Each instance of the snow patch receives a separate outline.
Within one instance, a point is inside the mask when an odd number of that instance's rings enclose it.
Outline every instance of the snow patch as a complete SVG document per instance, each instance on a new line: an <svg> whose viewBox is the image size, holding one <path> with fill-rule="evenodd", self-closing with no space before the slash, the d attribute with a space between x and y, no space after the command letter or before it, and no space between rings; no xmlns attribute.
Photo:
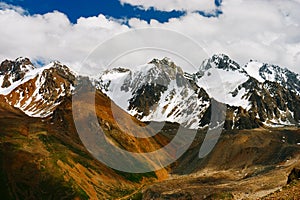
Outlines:
<svg viewBox="0 0 300 200"><path fill-rule="evenodd" d="M204 88L209 95L211 97L220 102L233 106L240 106L246 109L250 102L242 96L246 93L245 89L238 90L238 94L234 97L233 93L238 87L240 85L248 80L248 78L246 74L235 71L226 71L222 69L214 68L209 68L204 74L197 82L197 86Z"/></svg>
<svg viewBox="0 0 300 200"><path fill-rule="evenodd" d="M260 75L259 71L260 69L263 65L264 64L259 62L253 61L246 64L246 66L244 68L245 72L246 71L248 75L256 79L260 82L261 82L261 83L265 81Z"/></svg>

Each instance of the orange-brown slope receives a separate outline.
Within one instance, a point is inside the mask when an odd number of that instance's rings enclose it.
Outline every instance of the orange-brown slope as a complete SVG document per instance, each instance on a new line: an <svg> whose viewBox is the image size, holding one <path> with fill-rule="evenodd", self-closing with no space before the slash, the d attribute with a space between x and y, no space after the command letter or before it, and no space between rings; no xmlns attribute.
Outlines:
<svg viewBox="0 0 300 200"><path fill-rule="evenodd" d="M42 199L46 198L55 199L59 199L63 198L70 199L77 197L81 199L104 199L114 197L118 197L131 192L138 184L126 180L115 172L100 163L89 155L80 143L74 146L77 137L67 139L63 134L69 131L61 131L55 128L55 123L48 120L43 120L36 118L30 118L16 110L11 111L5 109L10 105L1 106L0 129L0 167L1 183L0 192L2 197L6 199Z"/></svg>
<svg viewBox="0 0 300 200"><path fill-rule="evenodd" d="M82 123L87 123L87 128L93 128L93 123L99 123L101 127L101 131L105 132L106 139L111 143L119 148L123 149L130 152L142 153L147 152L152 152L159 149L169 143L169 139L160 134L157 134L152 137L148 137L153 131L151 127L146 127L147 125L137 120L117 106L105 95L99 91L94 92L92 89L85 88L83 94L76 102L71 102L70 98L57 108L57 109L54 113L54 118L57 119L57 124L61 124L62 131L66 127L70 127L72 133L76 132L74 124L73 116L70 114L72 109L78 105L80 105L81 110L77 117L81 120L83 120ZM89 146L89 150L99 152L105 154L109 154L109 149L101 149L101 146L94 145L93 147ZM84 136L87 142L94 143L98 136L94 134L90 135ZM167 170L161 170L156 172L157 178L163 178L167 176ZM95 111L96 112L97 118L97 122L92 122L89 119L90 114ZM147 138L137 138L132 135L138 134L143 136L147 136ZM151 163L152 161L148 159L147 162ZM91 101L95 97L95 102ZM95 132L97 131L97 127L95 127ZM72 103L75 104L72 108Z"/></svg>
<svg viewBox="0 0 300 200"><path fill-rule="evenodd" d="M7 199L13 199L17 198L24 199L52 198L57 199L63 197L69 199L77 197L81 199L100 199L115 198L125 196L131 193L142 184L159 179L166 177L168 171L160 170L155 173L141 174L129 174L113 170L96 160L85 148L82 144L74 125L72 113L72 101L71 97L64 97L61 105L57 107L52 116L44 119L28 117L20 111L7 104L5 99L1 96L0 109L1 113L0 118L0 167L1 183L0 192ZM142 152L152 151L168 143L168 140L159 135L149 139L138 139L125 133L124 128L127 132L132 130L132 123L136 123L142 126L146 125L136 120L126 113L117 107L117 115L121 118L123 129L119 128L119 124L115 121L110 107L112 103L107 96L98 91L96 95L96 108L99 121L108 138L112 139L115 144L129 151ZM86 104L86 112L94 107Z"/></svg>

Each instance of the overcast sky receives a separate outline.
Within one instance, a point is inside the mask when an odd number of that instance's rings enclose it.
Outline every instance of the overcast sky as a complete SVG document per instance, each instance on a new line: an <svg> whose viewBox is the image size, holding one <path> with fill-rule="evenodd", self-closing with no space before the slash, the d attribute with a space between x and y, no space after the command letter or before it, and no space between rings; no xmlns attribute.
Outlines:
<svg viewBox="0 0 300 200"><path fill-rule="evenodd" d="M46 0L39 5L33 1L14 1L10 0L0 2L0 59L14 59L20 56L28 57L35 61L49 62L53 60L58 60L76 70L80 67L80 63L97 48L103 48L102 43L112 38L117 37L122 33L139 28L161 28L165 30L174 31L179 34L198 44L208 56L218 53L225 53L242 65L246 64L251 59L279 65L300 73L300 0L225 0L221 1L203 0L119 0L113 0L105 7L106 0L100 0L101 6L97 8L97 1L85 1L73 7L69 4L74 1L56 1ZM149 35L145 34L142 40L157 41L169 40L173 41L168 46L169 53L157 55L151 53L147 50L142 50L135 55L140 59L134 59L134 54L129 55L125 52L119 63L136 65L148 62L151 57L167 56L176 61L180 52L184 52L183 58L195 53L196 49L191 49L187 41L175 40L176 36L153 34ZM105 50L107 54L114 53L115 44ZM198 61L192 60L195 65L199 65L202 61L204 54L200 55ZM136 43L133 38L123 43ZM66 4L56 4L52 2L65 2ZM101 56L97 59L101 60Z"/></svg>

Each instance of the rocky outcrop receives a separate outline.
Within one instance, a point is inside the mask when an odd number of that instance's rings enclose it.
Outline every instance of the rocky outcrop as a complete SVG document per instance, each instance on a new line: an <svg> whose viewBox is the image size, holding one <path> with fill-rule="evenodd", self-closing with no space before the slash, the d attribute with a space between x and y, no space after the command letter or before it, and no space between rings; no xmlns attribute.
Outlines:
<svg viewBox="0 0 300 200"><path fill-rule="evenodd" d="M15 82L20 80L24 78L25 74L29 71L35 68L31 62L28 58L19 58L14 61L7 60L3 61L0 65L0 76L4 77L3 78L3 81L0 87L5 88L9 87L10 86Z"/></svg>
<svg viewBox="0 0 300 200"><path fill-rule="evenodd" d="M296 180L300 180L300 168L294 168L291 172L288 177L287 184L289 184L294 181Z"/></svg>
<svg viewBox="0 0 300 200"><path fill-rule="evenodd" d="M14 61L5 61L0 64L0 86L1 84L0 93L6 101L6 102L15 107L20 109L28 115L34 117L46 117L52 114L55 108L62 102L62 98L71 95L75 84L75 75L71 72L69 68L63 65L58 62L54 62L44 67L39 68L35 68L28 58L20 58ZM3 81L1 82L1 77Z"/></svg>

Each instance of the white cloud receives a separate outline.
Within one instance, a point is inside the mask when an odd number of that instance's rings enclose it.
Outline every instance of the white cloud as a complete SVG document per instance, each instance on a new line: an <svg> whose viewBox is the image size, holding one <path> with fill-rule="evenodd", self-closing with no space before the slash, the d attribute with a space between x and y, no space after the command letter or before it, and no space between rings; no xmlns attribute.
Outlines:
<svg viewBox="0 0 300 200"><path fill-rule="evenodd" d="M256 59L264 62L268 62L292 68L295 71L300 72L299 54L300 36L300 29L299 25L300 19L300 14L298 11L300 8L300 4L291 0L285 1L277 0L272 2L268 1L255 0L251 1L246 1L226 0L222 7L224 14L217 18L206 18L195 14L191 14L178 20L174 20L159 26L175 29L205 43L210 54L218 52L229 54L232 58L237 59L241 64L245 63L250 59Z"/></svg>
<svg viewBox="0 0 300 200"><path fill-rule="evenodd" d="M126 3L131 5L141 7L139 8L146 9L153 8L157 10L166 11L170 11L174 10L181 11L200 11L198 10L204 11L208 11L216 9L216 4L215 6L214 0L187 0L189 1L183 0L120 0L121 3L124 4Z"/></svg>
<svg viewBox="0 0 300 200"><path fill-rule="evenodd" d="M0 26L2 27L0 33L0 59L10 58L11 59L21 56L26 56L33 59L58 60L71 65L76 66L99 44L119 33L142 27L157 27L177 31L193 39L202 45L207 51L209 55L216 53L226 53L241 64L245 64L250 59L281 65L300 73L300 2L295 0L276 0L272 1L266 0L224 0L222 7L223 14L216 18L207 18L195 13L189 13L184 17L171 19L165 23L160 23L155 20L151 20L150 24L137 18L128 19L129 27L114 19L108 18L102 15L86 18L81 18L74 24L70 23L67 17L63 14L59 12L54 12L43 15L26 15L9 8L0 10ZM149 61L148 51L143 54L139 53L139 59L134 59L130 56L126 59L121 59L123 63L134 65L142 60ZM193 52L184 44L179 41L175 41L172 43L174 51L181 49L196 57L198 52ZM153 41L168 38L166 35L161 36L149 35L145 40ZM115 50L112 48L107 48L107 54ZM130 40L123 43L135 43L136 41ZM197 65L203 61L199 57Z"/></svg>
<svg viewBox="0 0 300 200"><path fill-rule="evenodd" d="M0 2L0 10L13 10L21 14L27 14L27 11L22 8L23 7L16 6L9 4L8 4L4 2Z"/></svg>
<svg viewBox="0 0 300 200"><path fill-rule="evenodd" d="M54 12L43 15L24 16L13 10L0 10L0 26L2 27L0 33L0 59L2 60L7 58L12 59L21 56L25 56L37 60L39 59L47 62L51 60L59 60L66 63L81 62L95 46L104 40L119 32L128 30L128 27L123 25L116 21L105 18L102 14L96 17L86 18L80 18L76 24L72 24L65 15L59 12Z"/></svg>

